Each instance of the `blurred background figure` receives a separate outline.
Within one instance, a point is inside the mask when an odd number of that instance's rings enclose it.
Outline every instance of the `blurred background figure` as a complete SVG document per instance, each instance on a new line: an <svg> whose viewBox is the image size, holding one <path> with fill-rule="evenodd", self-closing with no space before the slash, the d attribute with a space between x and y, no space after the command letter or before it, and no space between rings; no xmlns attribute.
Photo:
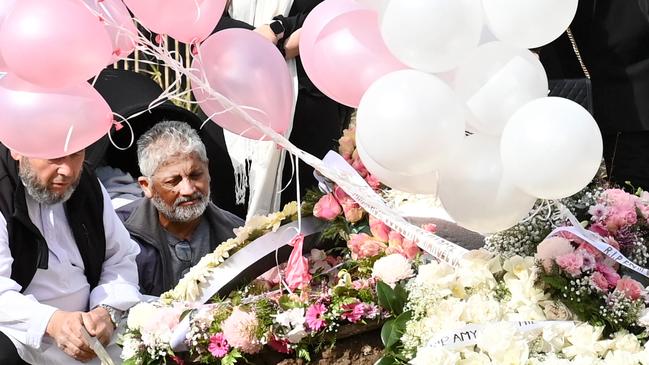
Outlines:
<svg viewBox="0 0 649 365"><path fill-rule="evenodd" d="M307 76L299 58L299 41L300 29L309 12L323 0L232 0L223 17L217 26L216 31L228 28L244 28L256 31L274 44L285 57L292 76L297 97L295 103L292 128L289 140L299 148L321 159L331 149L336 150L336 143L348 121L352 111L349 107L340 104L330 99L317 89ZM295 173L291 161L285 161L285 153L279 150L274 143L253 141L239 137L227 131L223 131L228 151L232 159L235 171L241 175L249 167L249 198L248 217L255 214L265 214L278 210L280 206L297 198ZM300 193L302 197L308 188L317 185L312 168L304 163L299 163Z"/></svg>
<svg viewBox="0 0 649 365"><path fill-rule="evenodd" d="M604 156L609 179L627 189L640 188L649 189L649 102L649 18L649 0L580 0L578 10L571 27L572 34L591 77L593 90L594 115L602 133L604 142ZM557 40L541 49L540 56L550 79L561 78L582 78L583 74L568 37L565 33Z"/></svg>

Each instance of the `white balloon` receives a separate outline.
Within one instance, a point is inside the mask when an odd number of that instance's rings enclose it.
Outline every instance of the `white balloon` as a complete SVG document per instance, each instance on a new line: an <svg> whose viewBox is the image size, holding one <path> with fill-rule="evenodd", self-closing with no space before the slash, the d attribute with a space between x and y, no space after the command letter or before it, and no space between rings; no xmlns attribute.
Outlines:
<svg viewBox="0 0 649 365"><path fill-rule="evenodd" d="M556 97L548 97L534 100L520 108L510 119L505 127L501 138L501 154L506 174L517 186L530 195L546 199L557 199L570 196L578 192L588 184L598 171L602 157L603 145L600 130L590 113L578 104L567 99Z"/></svg>
<svg viewBox="0 0 649 365"><path fill-rule="evenodd" d="M464 136L464 112L463 107L450 87L435 76L415 70L400 70L386 75L374 82L362 97L357 113L356 138L371 158L387 170L408 175L416 175L435 170L446 158L450 152L460 144Z"/></svg>
<svg viewBox="0 0 649 365"><path fill-rule="evenodd" d="M450 70L455 67L477 46L481 36L483 20L483 15L479 0L396 0L389 3L382 20L381 32L388 48L403 63L413 68L428 72L442 72Z"/></svg>
<svg viewBox="0 0 649 365"><path fill-rule="evenodd" d="M526 194L504 178L503 169L500 157L499 140L494 137L479 135L473 135L466 138L461 148L457 150L452 161L440 171L439 196L442 203L447 212L459 225L468 229L482 233L491 233L506 229L514 225L526 217L534 205L536 198Z"/></svg>
<svg viewBox="0 0 649 365"><path fill-rule="evenodd" d="M484 44L477 48L457 69L454 81L454 87L459 97L465 102L470 113L469 122L471 128L482 133L496 136L500 135L507 121L516 110L531 100L547 96L548 90L548 82L546 73L538 57L528 50L516 47L506 43L497 41Z"/></svg>
<svg viewBox="0 0 649 365"><path fill-rule="evenodd" d="M415 194L424 194L435 195L437 192L438 172L436 171L414 175L410 175L398 173L389 170L374 161L365 151L359 139L357 141L356 148L360 158L367 170L382 183L394 189L405 192Z"/></svg>
<svg viewBox="0 0 649 365"><path fill-rule="evenodd" d="M542 46L551 42L565 32L575 16L579 0L483 0L485 19L492 33L500 40L512 43L523 48L534 48Z"/></svg>

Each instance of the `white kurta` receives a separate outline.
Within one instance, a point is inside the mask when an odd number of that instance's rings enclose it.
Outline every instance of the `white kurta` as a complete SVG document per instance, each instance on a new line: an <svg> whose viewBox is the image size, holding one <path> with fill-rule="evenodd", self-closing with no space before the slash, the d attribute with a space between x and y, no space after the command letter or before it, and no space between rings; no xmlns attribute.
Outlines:
<svg viewBox="0 0 649 365"><path fill-rule="evenodd" d="M32 281L23 294L19 293L21 288L14 280L10 280L12 259L9 247L5 218L0 213L0 331L7 335L14 343L20 355L29 363L42 364L65 364L76 363L73 359L58 349L51 338L44 333L52 313L58 309L66 311L86 311L100 304L106 304L121 310L126 310L139 301L137 266L135 262L139 249L112 209L110 198L102 185L104 204L103 217L106 241L106 249L105 260L98 286L91 291L84 273L84 264L70 229L62 204L42 205L27 196L26 200L30 217L47 242L49 250L48 270L38 269ZM114 343L108 350L118 361L120 350ZM100 363L96 357L92 363Z"/></svg>
<svg viewBox="0 0 649 365"><path fill-rule="evenodd" d="M271 141L258 141L248 139L224 130L225 141L238 179L243 179L237 186L237 203L242 203L245 193L241 188L245 189L246 181L250 189L250 193L248 205L247 220L256 215L265 215L279 210L282 185L282 172L284 164L285 154L284 150L278 149L275 143ZM273 17L279 15L288 16L293 0L233 0L230 9L231 18L243 21L256 27L270 23ZM290 126L285 135L290 135L293 115L297 98L298 85L295 59L287 60L287 65L293 82L294 94L293 107ZM251 161L250 171L247 179L242 177L245 173L246 159Z"/></svg>

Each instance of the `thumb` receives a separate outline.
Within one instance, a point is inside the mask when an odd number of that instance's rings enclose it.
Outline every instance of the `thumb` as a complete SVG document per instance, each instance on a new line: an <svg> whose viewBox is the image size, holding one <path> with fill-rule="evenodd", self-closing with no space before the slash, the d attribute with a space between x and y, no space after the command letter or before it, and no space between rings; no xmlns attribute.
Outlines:
<svg viewBox="0 0 649 365"><path fill-rule="evenodd" d="M89 335L94 337L97 336L97 331L96 324L92 317L89 313L82 313L83 326L85 327L89 334Z"/></svg>

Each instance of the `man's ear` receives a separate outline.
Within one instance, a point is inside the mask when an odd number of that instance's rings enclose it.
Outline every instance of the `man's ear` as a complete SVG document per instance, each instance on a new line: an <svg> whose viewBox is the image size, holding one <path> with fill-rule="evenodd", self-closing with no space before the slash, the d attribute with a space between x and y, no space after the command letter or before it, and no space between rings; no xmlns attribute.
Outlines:
<svg viewBox="0 0 649 365"><path fill-rule="evenodd" d="M152 183L149 178L142 176L138 177L138 182L146 197L148 198L152 198L153 194L152 189Z"/></svg>
<svg viewBox="0 0 649 365"><path fill-rule="evenodd" d="M20 160L23 156L16 152L17 151L11 150L10 149L10 153L13 159L17 161L21 161Z"/></svg>

